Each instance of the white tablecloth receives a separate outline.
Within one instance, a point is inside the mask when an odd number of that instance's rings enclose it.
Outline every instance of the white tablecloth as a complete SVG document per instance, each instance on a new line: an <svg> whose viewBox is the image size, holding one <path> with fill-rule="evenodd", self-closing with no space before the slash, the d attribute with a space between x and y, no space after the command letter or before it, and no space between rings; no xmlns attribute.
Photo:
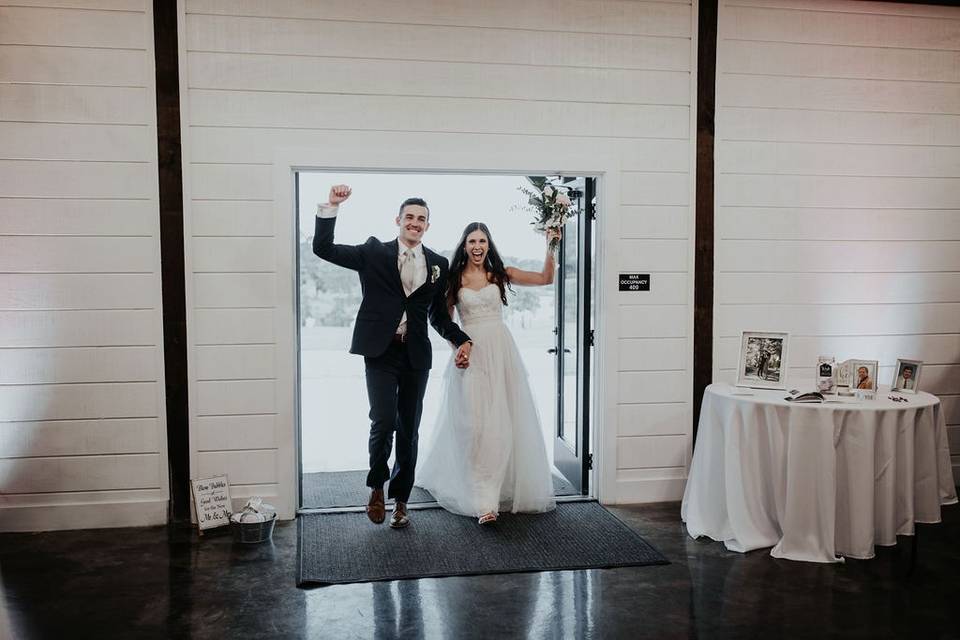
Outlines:
<svg viewBox="0 0 960 640"><path fill-rule="evenodd" d="M794 404L784 401L784 391L741 389L725 384L711 384L704 394L694 455L682 505L682 516L691 537L707 536L740 553L770 546L774 557L817 562L841 562L841 557L873 558L875 545L895 545L897 535L913 535L915 523L940 523L940 506L957 502L944 416L938 399L930 394L904 395L909 401L901 404L888 399L889 391L881 387L876 400L843 399L838 403Z"/></svg>

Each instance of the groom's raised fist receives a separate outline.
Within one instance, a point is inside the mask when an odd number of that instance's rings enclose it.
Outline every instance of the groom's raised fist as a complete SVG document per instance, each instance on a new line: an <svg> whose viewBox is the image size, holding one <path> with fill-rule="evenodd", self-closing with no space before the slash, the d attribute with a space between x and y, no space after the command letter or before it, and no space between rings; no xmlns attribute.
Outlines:
<svg viewBox="0 0 960 640"><path fill-rule="evenodd" d="M343 202L349 198L352 192L350 186L343 184L335 185L331 187L329 195L329 203L332 205L337 205Z"/></svg>

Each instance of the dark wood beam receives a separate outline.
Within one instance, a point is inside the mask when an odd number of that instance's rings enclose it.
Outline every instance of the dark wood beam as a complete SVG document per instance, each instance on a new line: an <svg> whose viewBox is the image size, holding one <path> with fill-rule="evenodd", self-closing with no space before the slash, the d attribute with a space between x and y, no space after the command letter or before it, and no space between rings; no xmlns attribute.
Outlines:
<svg viewBox="0 0 960 640"><path fill-rule="evenodd" d="M697 109L695 227L695 262L694 285L695 290L693 363L693 432L696 437L702 398L705 389L712 381L713 358L714 254L714 152L716 61L718 18L718 0L704 0L699 2L697 72Z"/></svg>
<svg viewBox="0 0 960 640"><path fill-rule="evenodd" d="M183 205L177 24L177 2L170 0L153 0L153 18L155 53L160 234L167 442L170 488L170 520L175 521L190 521L190 466L184 245Z"/></svg>

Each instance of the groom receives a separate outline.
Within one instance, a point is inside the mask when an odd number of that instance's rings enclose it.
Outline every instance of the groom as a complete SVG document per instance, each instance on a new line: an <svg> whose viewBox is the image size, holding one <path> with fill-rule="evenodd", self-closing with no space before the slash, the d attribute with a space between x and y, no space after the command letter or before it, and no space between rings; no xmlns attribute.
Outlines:
<svg viewBox="0 0 960 640"><path fill-rule="evenodd" d="M448 260L421 245L422 237L429 227L429 212L425 200L411 197L402 203L395 221L399 229L398 239L385 243L371 236L363 245L334 245L334 229L339 205L350 197L351 191L347 185L331 186L328 203L318 205L313 251L317 256L334 264L357 271L361 282L363 295L356 319L350 352L364 356L370 409L369 470L366 483L372 490L366 512L372 522L380 524L386 519L383 486L389 477L389 497L396 501L390 523L391 528L404 528L410 523L406 505L413 486L417 455L418 433L424 394L432 361L432 351L426 325L427 318L439 334L458 347L456 362L459 368L469 367L470 339L450 318L446 300ZM391 472L388 465L395 430L397 439L395 461Z"/></svg>

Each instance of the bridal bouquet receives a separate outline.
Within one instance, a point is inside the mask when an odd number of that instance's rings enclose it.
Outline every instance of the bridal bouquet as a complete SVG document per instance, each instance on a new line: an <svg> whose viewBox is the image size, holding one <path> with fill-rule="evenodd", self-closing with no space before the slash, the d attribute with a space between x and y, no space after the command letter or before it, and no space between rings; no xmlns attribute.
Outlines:
<svg viewBox="0 0 960 640"><path fill-rule="evenodd" d="M535 231L544 235L550 230L562 231L569 218L577 212L570 212L572 202L568 195L568 188L561 186L553 186L545 181L541 191L535 191L525 187L518 188L528 197L527 206L523 208L533 213L534 217L532 223ZM555 250L559 242L559 238L555 237L551 240L549 247L551 251Z"/></svg>

